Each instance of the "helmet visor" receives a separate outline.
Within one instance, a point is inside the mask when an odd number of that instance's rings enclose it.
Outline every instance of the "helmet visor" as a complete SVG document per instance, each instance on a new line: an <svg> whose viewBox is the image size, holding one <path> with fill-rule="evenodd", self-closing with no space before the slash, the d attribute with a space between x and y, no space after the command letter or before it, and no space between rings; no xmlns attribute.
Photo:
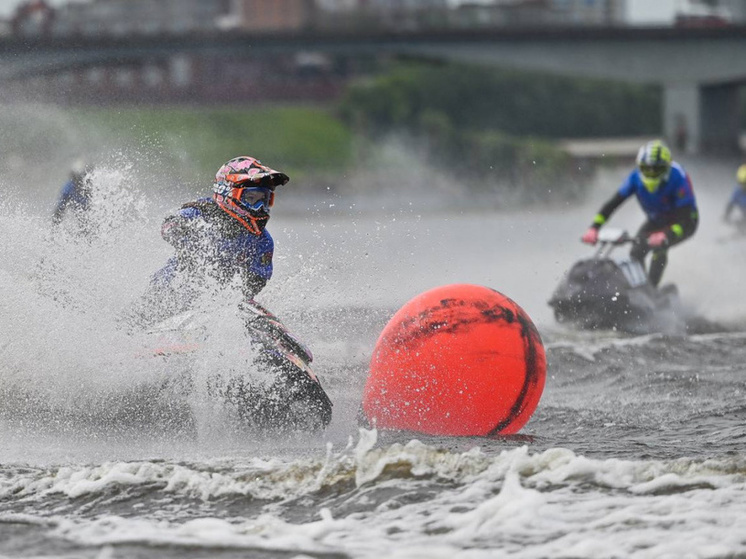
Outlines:
<svg viewBox="0 0 746 559"><path fill-rule="evenodd" d="M668 169L668 166L663 164L656 165L640 164L639 167L640 171L645 178L652 179L661 179L666 173Z"/></svg>
<svg viewBox="0 0 746 559"><path fill-rule="evenodd" d="M237 186L248 183L266 188L274 188L278 186L286 184L289 180L288 176L283 173L263 167L264 171L258 172L255 168L253 173L233 173L225 175L225 180L230 182Z"/></svg>
<svg viewBox="0 0 746 559"><path fill-rule="evenodd" d="M269 212L269 208L273 205L274 199L274 193L272 189L261 187L247 187L243 188L237 188L235 194L235 199L239 201L242 206L249 210L256 211L262 211Z"/></svg>

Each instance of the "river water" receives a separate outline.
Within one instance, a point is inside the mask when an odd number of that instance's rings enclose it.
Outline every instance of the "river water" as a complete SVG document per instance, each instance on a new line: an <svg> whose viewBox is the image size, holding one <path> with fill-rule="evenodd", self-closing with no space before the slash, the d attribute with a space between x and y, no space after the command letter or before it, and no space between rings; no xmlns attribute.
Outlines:
<svg viewBox="0 0 746 559"><path fill-rule="evenodd" d="M589 252L578 241L596 208L622 178L622 169L602 170L587 203L511 212L496 204L419 203L421 199L366 200L338 197L278 202L269 227L276 241L275 277L260 297L315 353L315 368L334 404L334 419L325 433L277 437L245 433L222 422L220 410L196 393L192 401L197 431L186 435L158 416L118 414L128 404L147 407L137 389L164 371L161 364L142 359L138 341L123 331L118 317L144 291L148 277L170 254L157 232L165 209L118 170L100 170L95 181L107 202L95 208L99 231L84 241L64 230L50 233L47 207L4 202L0 256L0 449L0 557L109 558L128 557L389 558L598 557L746 557L746 312L742 284L746 267L746 243L730 239L719 219L729 188L730 171L713 163L691 162L703 217L697 237L672 251L665 280L677 283L691 327L685 336L631 336L613 332L578 332L555 324L546 301L567 267ZM360 429L356 420L370 356L380 331L398 307L422 291L450 283L475 283L496 288L522 306L540 330L548 357L547 382L537 411L518 436L506 438L444 437ZM206 376L232 358L226 351L240 335L224 320L212 346L195 354L195 368ZM640 214L631 200L613 221L620 227L637 228Z"/></svg>

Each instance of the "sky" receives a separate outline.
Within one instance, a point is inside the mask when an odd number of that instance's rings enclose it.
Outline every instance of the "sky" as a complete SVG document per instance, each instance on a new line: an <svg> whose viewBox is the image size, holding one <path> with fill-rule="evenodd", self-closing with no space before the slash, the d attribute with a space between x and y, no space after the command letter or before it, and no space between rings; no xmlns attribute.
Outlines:
<svg viewBox="0 0 746 559"><path fill-rule="evenodd" d="M627 0L627 10L631 23L647 24L664 23L670 23L673 19L673 15L676 3L676 0ZM0 17L9 17L20 2L20 0L0 0ZM52 5L60 5L68 2L70 0L46 0Z"/></svg>

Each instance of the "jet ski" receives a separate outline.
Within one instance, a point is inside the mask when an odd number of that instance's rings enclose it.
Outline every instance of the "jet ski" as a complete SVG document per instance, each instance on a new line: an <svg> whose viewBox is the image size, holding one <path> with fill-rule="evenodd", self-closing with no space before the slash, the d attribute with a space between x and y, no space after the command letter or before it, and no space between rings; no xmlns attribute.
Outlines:
<svg viewBox="0 0 746 559"><path fill-rule="evenodd" d="M634 334L645 334L659 332L667 334L681 334L687 328L680 312L680 302L676 285L669 284L656 288L651 284L641 263L628 257L620 257L613 253L618 247L640 241L621 229L604 228L599 233L598 248L592 257L582 259L575 263L563 277L548 302L553 309L555 319L560 323L587 330L602 329L614 330Z"/></svg>
<svg viewBox="0 0 746 559"><path fill-rule="evenodd" d="M330 423L332 415L332 403L311 367L313 356L310 350L289 331L277 316L252 299L239 305L239 313L246 330L246 345L237 344L234 351L240 353L250 371L214 371L207 380L207 393L210 398L219 400L232 411L242 424L261 431L319 431ZM178 314L152 326L147 332L151 358L173 359L176 370L164 383L163 390L188 391L193 388L192 372L184 364L190 361L184 357L194 356L205 346L209 335L209 324L203 315L190 310Z"/></svg>

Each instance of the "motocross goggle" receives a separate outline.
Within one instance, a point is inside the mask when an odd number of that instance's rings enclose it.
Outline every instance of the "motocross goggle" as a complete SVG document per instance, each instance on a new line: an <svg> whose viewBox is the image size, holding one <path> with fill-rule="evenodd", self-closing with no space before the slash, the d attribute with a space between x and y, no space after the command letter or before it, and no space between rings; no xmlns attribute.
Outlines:
<svg viewBox="0 0 746 559"><path fill-rule="evenodd" d="M233 189L231 197L235 200L239 202L241 206L250 211L269 213L269 208L273 207L274 199L274 193L273 189L264 187L250 186L245 187L239 186Z"/></svg>

